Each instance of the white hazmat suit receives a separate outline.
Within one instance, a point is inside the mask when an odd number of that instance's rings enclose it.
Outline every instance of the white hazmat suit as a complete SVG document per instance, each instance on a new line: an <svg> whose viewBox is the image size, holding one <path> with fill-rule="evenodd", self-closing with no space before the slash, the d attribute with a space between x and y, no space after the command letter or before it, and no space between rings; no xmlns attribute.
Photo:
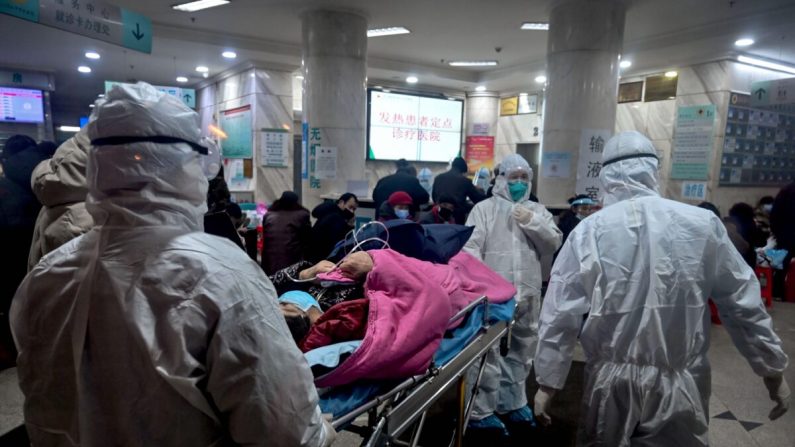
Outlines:
<svg viewBox="0 0 795 447"><path fill-rule="evenodd" d="M334 438L323 423L310 370L295 345L276 302L276 292L262 270L230 241L202 233L207 187L198 152L200 139L197 114L172 96L163 95L147 84L117 86L107 94L107 102L97 107L97 119L89 124L88 197L87 206L97 226L44 257L22 283L12 303L11 320L19 352L18 367L27 429L34 446L218 446L223 445L320 446Z"/></svg>
<svg viewBox="0 0 795 447"><path fill-rule="evenodd" d="M501 164L501 175L496 179L492 197L475 205L465 225L476 227L464 250L481 260L492 269L514 284L517 289L517 307L515 313L515 323L511 331L510 348L506 357L501 357L497 345L489 354L472 415L473 420L482 419L495 413L506 413L527 406L525 382L530 370L537 337L537 327L541 296L542 276L540 260L542 256L553 254L560 246L562 235L549 212L543 205L529 201L530 187L519 201L514 202L509 191L507 177L514 171L526 171L532 180L533 171L521 156L514 154L505 158ZM518 210L529 212L532 217L525 223L518 222L514 215Z"/></svg>
<svg viewBox="0 0 795 447"><path fill-rule="evenodd" d="M756 373L763 376L780 376L788 362L761 301L759 285L754 274L734 248L720 219L707 210L661 198L657 190L657 161L653 144L637 131L618 134L606 144L600 178L605 190L605 209L583 220L572 232L556 260L542 310L535 367L539 385L558 390L565 384L578 334L585 352L587 365L579 443L586 445L625 446L629 445L680 446L708 445L708 402L710 394L710 368L707 356L710 338L710 315L707 299L713 298L725 327ZM543 416L548 396L542 390L536 398L536 414Z"/></svg>

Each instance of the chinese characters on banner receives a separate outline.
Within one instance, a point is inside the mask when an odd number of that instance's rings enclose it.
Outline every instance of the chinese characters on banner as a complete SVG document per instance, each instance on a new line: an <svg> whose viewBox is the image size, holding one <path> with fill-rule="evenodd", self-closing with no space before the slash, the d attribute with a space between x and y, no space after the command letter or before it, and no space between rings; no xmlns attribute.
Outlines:
<svg viewBox="0 0 795 447"><path fill-rule="evenodd" d="M262 166L275 167L287 167L290 135L289 132L283 129L263 129L260 133L260 157Z"/></svg>
<svg viewBox="0 0 795 447"><path fill-rule="evenodd" d="M604 150L604 146L612 135L612 131L603 129L583 129L581 133L577 171L576 194L586 194L595 200L599 200L603 193L599 176L602 166L602 157Z"/></svg>
<svg viewBox="0 0 795 447"><path fill-rule="evenodd" d="M708 180L709 166L713 143L713 130L715 118L715 105L709 104L700 106L679 106L677 113L677 120L674 133L674 144L672 162L671 178L679 180Z"/></svg>
<svg viewBox="0 0 795 447"><path fill-rule="evenodd" d="M144 53L151 53L152 41L152 24L149 18L129 10L98 0L0 0L0 13L3 13L92 38L105 41Z"/></svg>
<svg viewBox="0 0 795 447"><path fill-rule="evenodd" d="M492 170L494 158L494 136L468 136L466 139L465 156L464 157L467 163L469 173L476 173L482 167Z"/></svg>
<svg viewBox="0 0 795 447"><path fill-rule="evenodd" d="M320 180L317 176L317 153L322 143L322 137L320 128L313 127L309 129L309 173L310 189L320 189L321 185Z"/></svg>

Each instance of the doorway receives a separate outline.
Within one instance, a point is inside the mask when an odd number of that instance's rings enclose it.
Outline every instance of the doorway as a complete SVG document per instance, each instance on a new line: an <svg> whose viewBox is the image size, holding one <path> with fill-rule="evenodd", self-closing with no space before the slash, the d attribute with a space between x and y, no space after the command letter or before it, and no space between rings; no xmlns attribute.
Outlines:
<svg viewBox="0 0 795 447"><path fill-rule="evenodd" d="M518 143L516 146L516 153L522 156L528 163L532 169L534 174L531 182L533 195L537 195L538 189L538 178L540 174L539 168L540 148L539 143Z"/></svg>

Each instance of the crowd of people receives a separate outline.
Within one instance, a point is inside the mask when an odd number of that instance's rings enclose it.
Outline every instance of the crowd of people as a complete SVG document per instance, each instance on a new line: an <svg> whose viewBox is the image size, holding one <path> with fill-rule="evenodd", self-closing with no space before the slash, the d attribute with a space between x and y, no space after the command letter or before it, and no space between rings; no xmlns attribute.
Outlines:
<svg viewBox="0 0 795 447"><path fill-rule="evenodd" d="M302 354L334 340L352 342L367 336L369 274L378 268L374 252L356 251L330 259L354 228L359 199L350 192L308 211L294 192L287 191L271 204L262 222L262 248L259 265L246 252L240 232L247 220L227 189L222 172L213 172L201 161L211 143L200 138L197 115L177 100L141 83L116 86L95 108L88 125L58 148L20 136L9 139L0 158L0 231L9 261L2 283L0 362L18 365L27 430L34 445L212 445L226 443L284 446L330 446L336 434L321 413L314 376ZM372 193L378 222L472 227L460 250L514 287L516 303L507 356L496 346L488 353L467 436L479 439L508 438L549 423L555 395L564 385L578 338L588 359L581 438L598 445L626 445L638 439L650 444L707 445L709 385L707 300L711 298L739 350L766 385L776 405L769 417L776 419L789 409L790 392L782 373L789 363L760 298L760 288L753 267L766 248L795 252L795 183L759 201L756 208L740 202L722 219L714 204L692 206L659 197L657 153L649 140L638 132L623 132L606 143L600 177L606 195L600 201L581 195L569 199L570 208L556 217L532 194L533 169L519 154L501 159L488 192L473 184L461 157L433 181L402 159L395 173L381 179ZM540 388L531 406L526 397L526 380L533 368ZM427 259L407 260L405 268L432 269ZM550 278L544 278L544 261L556 258Z"/></svg>

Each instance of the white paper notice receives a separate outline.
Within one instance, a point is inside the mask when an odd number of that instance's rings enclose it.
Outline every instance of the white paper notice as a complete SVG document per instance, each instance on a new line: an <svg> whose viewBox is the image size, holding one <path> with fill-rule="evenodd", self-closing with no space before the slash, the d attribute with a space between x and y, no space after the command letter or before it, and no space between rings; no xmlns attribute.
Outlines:
<svg viewBox="0 0 795 447"><path fill-rule="evenodd" d="M322 180L333 180L337 178L337 147L319 146L317 149L315 157L316 161L315 172L315 178Z"/></svg>
<svg viewBox="0 0 795 447"><path fill-rule="evenodd" d="M268 129L260 132L260 148L259 146L261 166L280 167L287 167L289 149L290 133L280 129Z"/></svg>

